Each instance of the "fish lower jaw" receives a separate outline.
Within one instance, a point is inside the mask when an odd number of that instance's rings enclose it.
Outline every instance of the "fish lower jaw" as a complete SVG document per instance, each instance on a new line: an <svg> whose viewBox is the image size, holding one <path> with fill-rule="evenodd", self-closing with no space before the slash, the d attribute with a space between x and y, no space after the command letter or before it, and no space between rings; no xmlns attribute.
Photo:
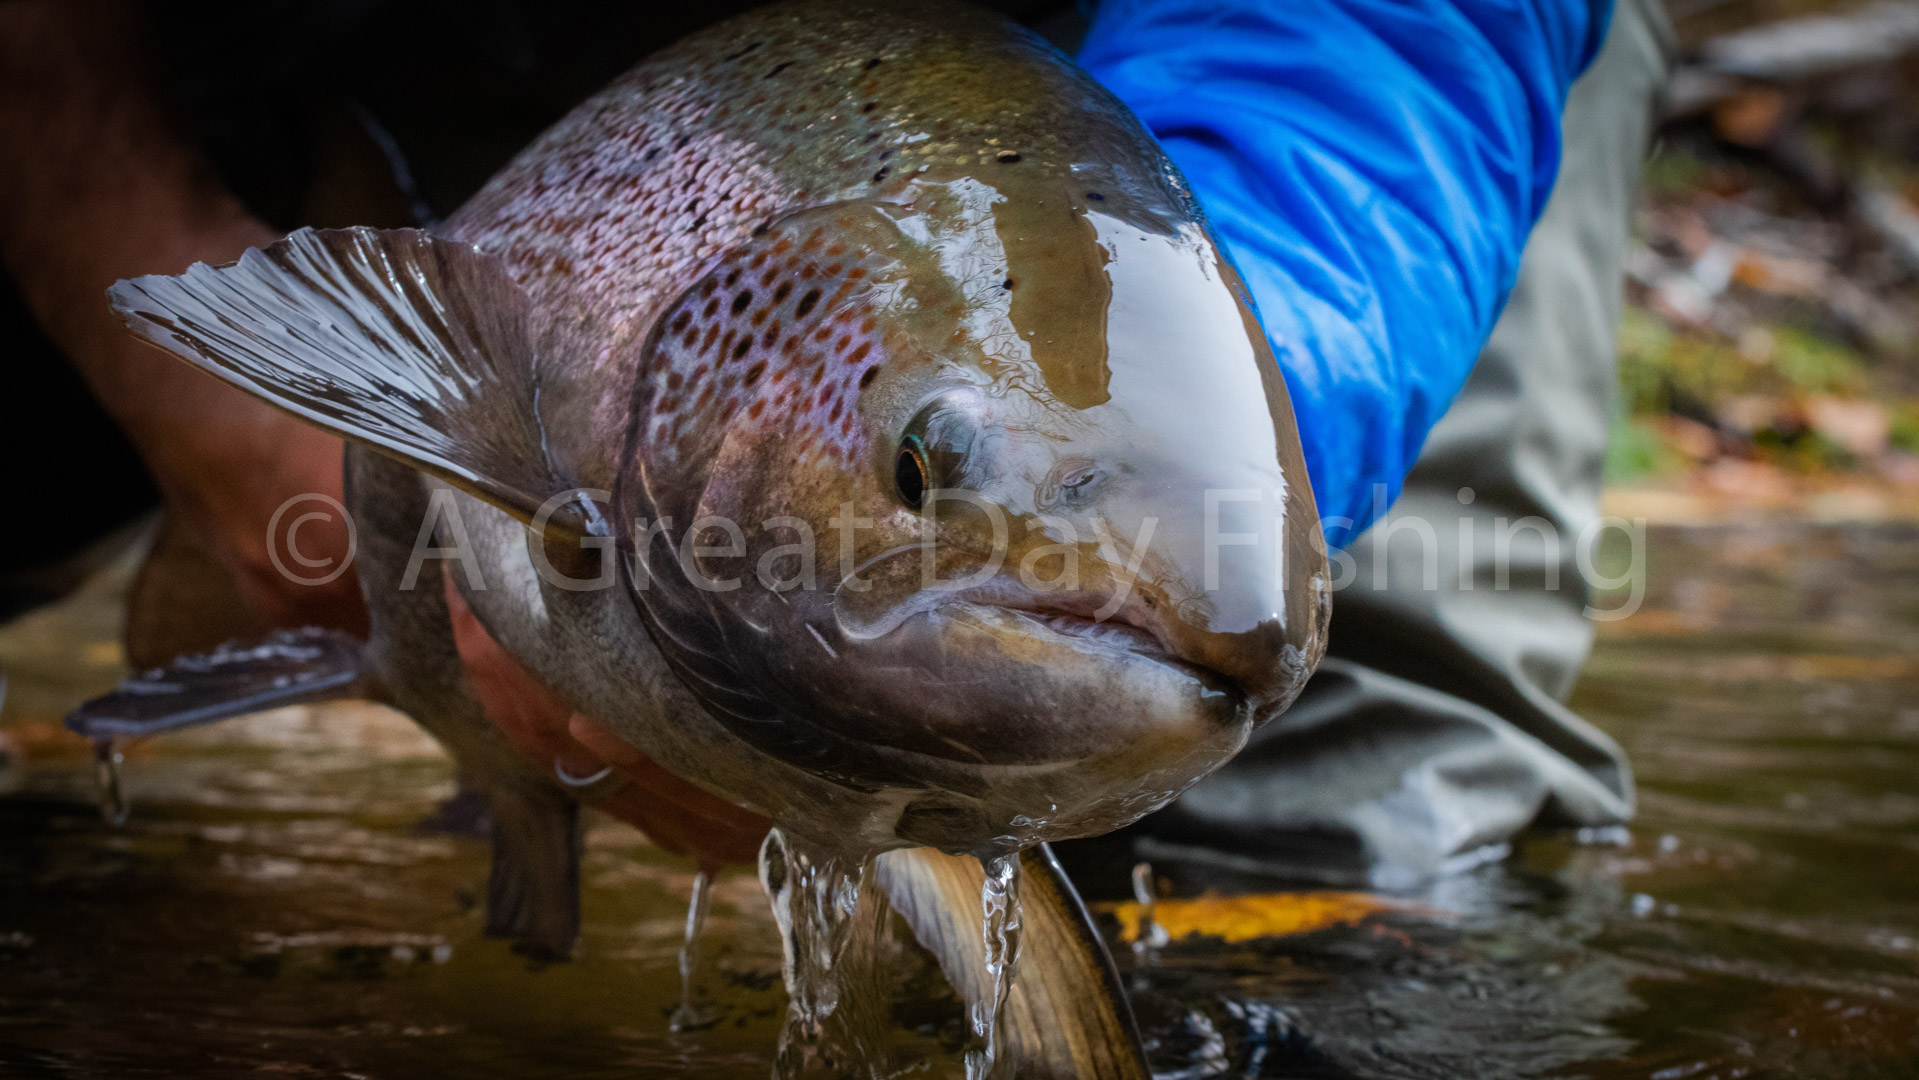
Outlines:
<svg viewBox="0 0 1919 1080"><path fill-rule="evenodd" d="M1150 631L1133 623L1112 619L1103 620L1068 612L1038 610L1001 605L992 605L1042 633L1104 650L1126 654L1184 672L1212 688L1229 692L1238 698L1245 698L1236 683L1223 673L1176 656Z"/></svg>

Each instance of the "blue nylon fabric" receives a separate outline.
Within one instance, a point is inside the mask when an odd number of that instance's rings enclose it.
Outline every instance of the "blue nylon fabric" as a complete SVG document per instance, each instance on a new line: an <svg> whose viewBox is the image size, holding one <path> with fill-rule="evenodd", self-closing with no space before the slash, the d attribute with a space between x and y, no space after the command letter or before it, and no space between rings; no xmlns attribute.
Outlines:
<svg viewBox="0 0 1919 1080"><path fill-rule="evenodd" d="M1327 542L1341 547L1391 504L1428 433L1464 383L1513 285L1525 240L1551 192L1560 154L1559 119L1569 87L1603 42L1607 8L1590 0L1104 0L1095 11L1078 60L1140 117L1180 167L1251 292L1291 394Z"/></svg>

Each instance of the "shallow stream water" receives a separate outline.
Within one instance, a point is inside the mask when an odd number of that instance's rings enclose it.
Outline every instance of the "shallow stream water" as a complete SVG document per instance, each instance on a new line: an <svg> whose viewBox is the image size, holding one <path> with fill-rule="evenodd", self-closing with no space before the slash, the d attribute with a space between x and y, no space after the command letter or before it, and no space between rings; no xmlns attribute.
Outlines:
<svg viewBox="0 0 1919 1080"><path fill-rule="evenodd" d="M1642 815L1628 833L1527 838L1506 858L1417 893L1393 897L1276 892L1155 913L1173 940L1137 951L1119 939L1129 909L1101 907L1163 1077L1919 1077L1919 529L1769 526L1655 530L1643 607L1606 628L1574 704L1625 743L1639 770ZM693 869L604 818L591 825L584 871L584 939L572 964L533 965L480 935L486 844L419 826L454 789L447 760L401 717L372 707L293 708L129 748L123 775L133 814L120 829L101 821L87 748L57 731L59 711L114 679L112 585L0 631L9 694L0 718L10 764L0 769L0 1077L766 1077L786 1014L775 921L751 867L712 882L695 986L702 1022L671 1032ZM900 993L892 1017L934 1045L964 1046L967 1020L955 1003Z"/></svg>

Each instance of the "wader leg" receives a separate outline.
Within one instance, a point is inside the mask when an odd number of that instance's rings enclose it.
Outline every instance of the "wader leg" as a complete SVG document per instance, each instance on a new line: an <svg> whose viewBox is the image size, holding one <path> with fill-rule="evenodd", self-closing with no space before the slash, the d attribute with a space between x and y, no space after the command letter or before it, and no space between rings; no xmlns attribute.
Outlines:
<svg viewBox="0 0 1919 1080"><path fill-rule="evenodd" d="M1353 576L1335 596L1329 657L1296 705L1256 735L1245 752L1140 828L1142 857L1390 886L1417 882L1533 823L1603 825L1625 821L1633 811L1632 780L1619 746L1563 705L1590 648L1589 592L1573 561L1581 534L1597 517L1608 416L1615 396L1615 339L1633 194L1674 49L1665 16L1651 0L1620 0L1603 53L1572 90L1564 117L1564 158L1552 197L1526 248L1516 288L1461 396L1434 429L1392 513L1349 547ZM1537 526L1557 535L1556 551Z"/></svg>

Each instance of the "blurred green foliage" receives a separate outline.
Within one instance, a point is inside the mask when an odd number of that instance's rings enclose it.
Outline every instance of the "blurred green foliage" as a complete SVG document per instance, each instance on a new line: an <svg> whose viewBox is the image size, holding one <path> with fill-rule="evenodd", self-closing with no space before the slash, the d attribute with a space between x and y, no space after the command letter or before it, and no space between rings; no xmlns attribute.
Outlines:
<svg viewBox="0 0 1919 1080"><path fill-rule="evenodd" d="M1729 398L1747 395L1794 397L1811 394L1859 395L1868 392L1870 381L1865 359L1853 348L1795 327L1772 327L1763 331L1771 340L1763 353L1743 354L1735 344L1712 332L1673 329L1656 316L1638 307L1627 307L1619 331L1619 374L1624 404L1634 414L1655 415L1672 411L1676 405L1708 408Z"/></svg>
<svg viewBox="0 0 1919 1080"><path fill-rule="evenodd" d="M1628 415L1622 408L1614 412L1609 428L1604 475L1608 483L1621 483L1658 476L1682 465L1682 459L1666 447L1661 434L1647 417Z"/></svg>

